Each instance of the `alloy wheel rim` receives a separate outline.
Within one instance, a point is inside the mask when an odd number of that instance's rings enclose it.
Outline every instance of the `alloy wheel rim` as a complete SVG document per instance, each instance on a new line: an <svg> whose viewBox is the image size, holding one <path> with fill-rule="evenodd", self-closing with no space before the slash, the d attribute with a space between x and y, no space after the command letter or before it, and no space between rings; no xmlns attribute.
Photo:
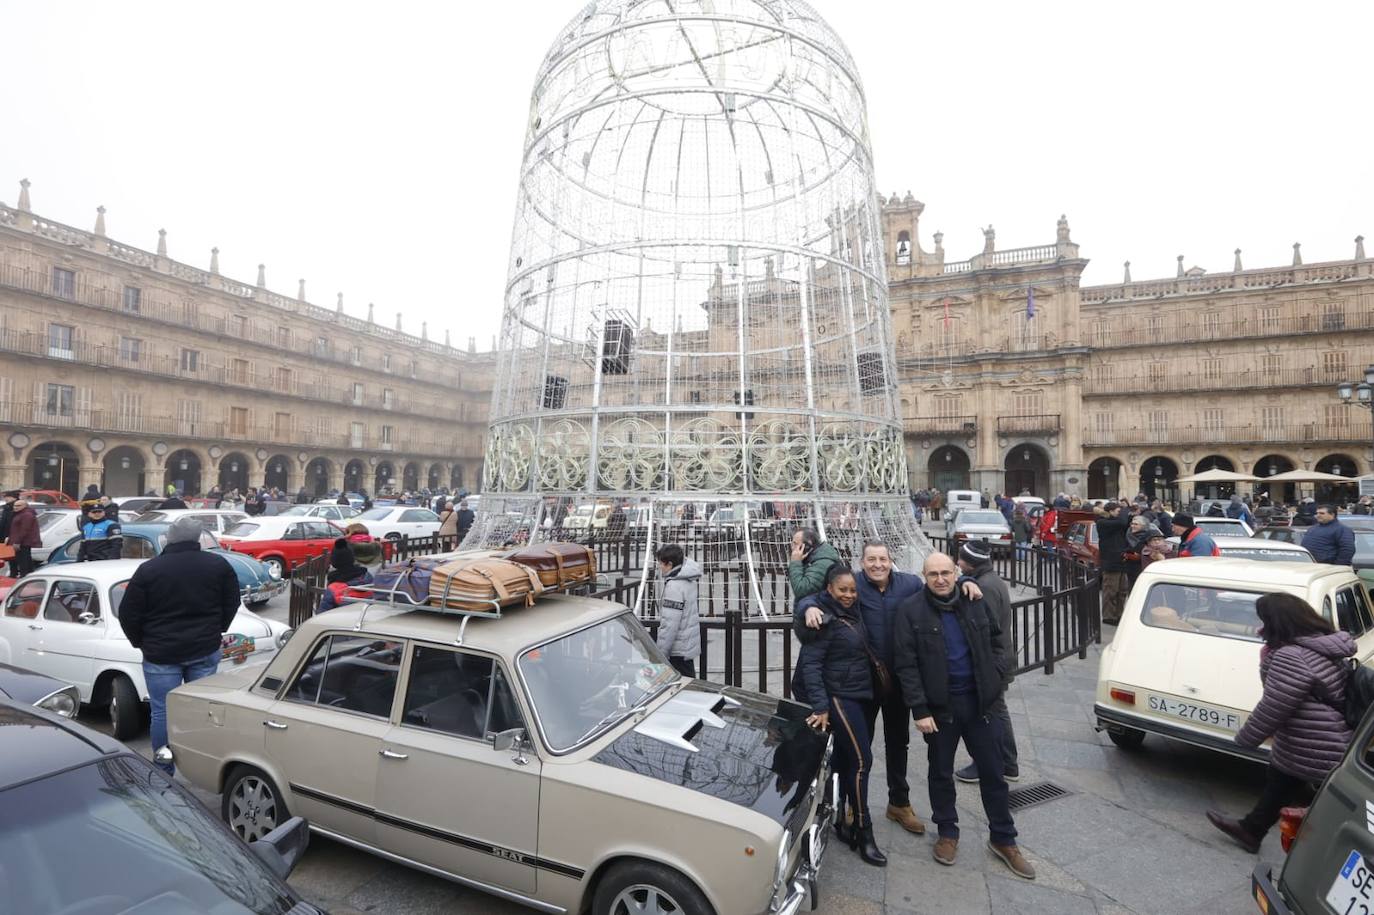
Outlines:
<svg viewBox="0 0 1374 915"><path fill-rule="evenodd" d="M673 897L658 887L645 884L636 884L621 891L616 897L611 907L611 915L680 915L682 908Z"/></svg>
<svg viewBox="0 0 1374 915"><path fill-rule="evenodd" d="M239 781L230 797L228 822L232 830L245 841L250 842L261 838L277 826L277 807L274 793L264 780L256 776L247 776Z"/></svg>

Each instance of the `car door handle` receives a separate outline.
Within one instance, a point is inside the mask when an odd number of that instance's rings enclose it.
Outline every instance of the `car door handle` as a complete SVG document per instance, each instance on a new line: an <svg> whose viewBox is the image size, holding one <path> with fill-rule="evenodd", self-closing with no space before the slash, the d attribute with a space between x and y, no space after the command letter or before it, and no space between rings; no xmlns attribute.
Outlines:
<svg viewBox="0 0 1374 915"><path fill-rule="evenodd" d="M31 630L37 630L41 631L44 627L30 623L27 627Z"/></svg>
<svg viewBox="0 0 1374 915"><path fill-rule="evenodd" d="M398 753L388 749L383 748L378 754L384 758L391 759L404 760L408 758L408 754Z"/></svg>
<svg viewBox="0 0 1374 915"><path fill-rule="evenodd" d="M283 730L287 729L288 725L279 722L274 720L269 719L262 722L265 726L272 729Z"/></svg>

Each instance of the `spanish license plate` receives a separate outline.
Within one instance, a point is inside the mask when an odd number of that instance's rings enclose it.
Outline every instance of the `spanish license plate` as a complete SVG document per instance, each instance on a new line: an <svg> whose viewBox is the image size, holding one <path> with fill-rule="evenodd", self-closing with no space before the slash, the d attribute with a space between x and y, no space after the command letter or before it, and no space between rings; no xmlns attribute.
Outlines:
<svg viewBox="0 0 1374 915"><path fill-rule="evenodd" d="M1151 711L1158 712L1192 722L1221 728L1233 732L1240 728L1240 717L1237 713L1218 708L1202 703L1176 699L1168 697L1151 695L1148 699L1148 707Z"/></svg>
<svg viewBox="0 0 1374 915"><path fill-rule="evenodd" d="M1334 911L1343 915L1371 915L1374 911L1374 870L1359 852L1351 850L1326 897L1326 903Z"/></svg>

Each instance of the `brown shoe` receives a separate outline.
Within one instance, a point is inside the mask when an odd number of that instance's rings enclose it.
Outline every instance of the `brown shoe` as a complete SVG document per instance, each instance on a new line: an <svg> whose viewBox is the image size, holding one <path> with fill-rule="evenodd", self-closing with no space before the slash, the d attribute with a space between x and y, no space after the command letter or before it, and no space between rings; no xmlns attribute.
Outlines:
<svg viewBox="0 0 1374 915"><path fill-rule="evenodd" d="M933 857L939 863L946 866L953 866L957 856L958 838L940 837L935 844L933 850Z"/></svg>
<svg viewBox="0 0 1374 915"><path fill-rule="evenodd" d="M900 806L888 805L885 817L897 823L908 832L918 835L925 835L926 826L910 805Z"/></svg>
<svg viewBox="0 0 1374 915"><path fill-rule="evenodd" d="M988 846L990 851L1000 859L1014 874L1025 879L1032 880L1036 879L1036 873L1034 868L1016 845L997 845L989 841Z"/></svg>

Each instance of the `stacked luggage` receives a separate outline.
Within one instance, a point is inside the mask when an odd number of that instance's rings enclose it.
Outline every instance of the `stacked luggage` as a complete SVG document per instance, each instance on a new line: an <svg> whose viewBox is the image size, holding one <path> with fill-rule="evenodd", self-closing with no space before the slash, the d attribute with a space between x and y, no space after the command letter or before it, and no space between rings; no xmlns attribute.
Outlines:
<svg viewBox="0 0 1374 915"><path fill-rule="evenodd" d="M415 558L402 565L382 567L365 593L349 594L364 599L388 599L471 613L491 612L494 616L504 607L533 605L537 597L547 591L563 591L592 583L595 578L595 555L589 547L578 544L550 542L522 547L502 555L451 559Z"/></svg>

